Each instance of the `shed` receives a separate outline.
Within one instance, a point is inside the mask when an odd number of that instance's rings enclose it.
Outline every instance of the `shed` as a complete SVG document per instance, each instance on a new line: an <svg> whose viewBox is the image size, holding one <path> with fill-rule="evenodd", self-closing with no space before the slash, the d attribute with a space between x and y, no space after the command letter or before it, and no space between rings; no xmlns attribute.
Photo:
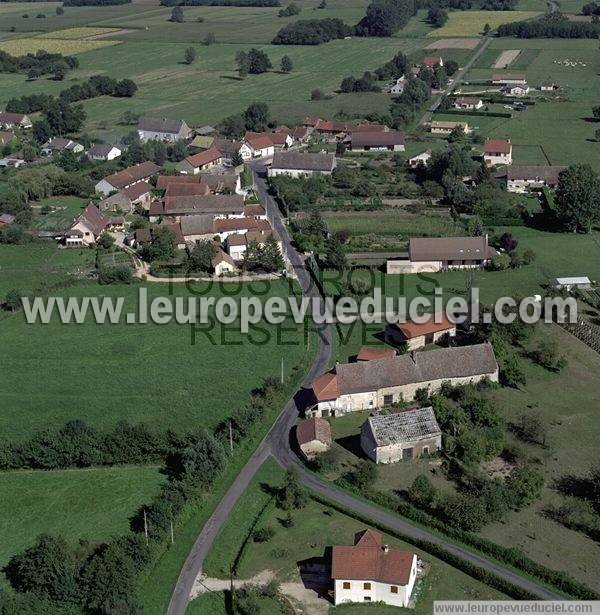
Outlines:
<svg viewBox="0 0 600 615"><path fill-rule="evenodd" d="M311 459L320 454L329 450L332 441L330 425L328 421L322 418L315 417L300 421L296 428L296 437L300 450L307 459Z"/></svg>

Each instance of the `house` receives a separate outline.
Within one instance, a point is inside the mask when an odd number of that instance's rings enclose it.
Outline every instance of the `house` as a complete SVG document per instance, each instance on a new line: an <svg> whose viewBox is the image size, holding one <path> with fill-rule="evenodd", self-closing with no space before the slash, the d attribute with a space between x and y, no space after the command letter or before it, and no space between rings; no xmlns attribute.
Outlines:
<svg viewBox="0 0 600 615"><path fill-rule="evenodd" d="M200 177L201 181L208 186L210 191L214 194L243 194L244 192L241 186L241 179L238 173L232 171L230 172L207 174L201 174Z"/></svg>
<svg viewBox="0 0 600 615"><path fill-rule="evenodd" d="M424 65L431 69L433 69L438 66L443 67L444 65L443 60L441 56L427 56L423 58L422 63Z"/></svg>
<svg viewBox="0 0 600 615"><path fill-rule="evenodd" d="M504 165L508 165L512 164L512 145L510 140L489 139L485 141L483 152L483 160L487 166Z"/></svg>
<svg viewBox="0 0 600 615"><path fill-rule="evenodd" d="M96 144L87 151L87 156L90 160L109 161L121 156L122 150L113 145L105 144Z"/></svg>
<svg viewBox="0 0 600 615"><path fill-rule="evenodd" d="M507 191L518 193L525 193L529 191L541 189L543 187L555 188L558 183L559 174L567 167L558 165L512 165L506 169L506 179Z"/></svg>
<svg viewBox="0 0 600 615"><path fill-rule="evenodd" d="M219 246L214 257L213 256L212 264L215 276L222 276L226 274L234 273L238 270L232 258Z"/></svg>
<svg viewBox="0 0 600 615"><path fill-rule="evenodd" d="M103 211L113 210L118 210L126 212L132 212L137 204L145 209L148 209L151 198L152 185L143 181L132 185L100 201L98 204L99 209Z"/></svg>
<svg viewBox="0 0 600 615"><path fill-rule="evenodd" d="M407 83L409 82L405 75L403 75L396 79L389 87L389 92L395 95L399 95L403 93Z"/></svg>
<svg viewBox="0 0 600 615"><path fill-rule="evenodd" d="M184 183L176 182L169 182L164 193L165 197L196 196L201 196L210 194L211 190L207 184L201 181L196 182L188 182ZM200 177L198 176L180 176L183 177Z"/></svg>
<svg viewBox="0 0 600 615"><path fill-rule="evenodd" d="M18 127L23 128L32 128L32 123L29 117L24 114L16 113L0 112L0 128L10 129Z"/></svg>
<svg viewBox="0 0 600 615"><path fill-rule="evenodd" d="M372 410L401 401L412 401L418 389L425 389L432 393L439 391L445 381L453 386L479 382L485 378L498 382L498 367L492 346L488 343L476 345L446 348L410 353L378 360L339 364L332 370L316 378L312 383L315 405L305 411L306 416L336 416L359 410Z"/></svg>
<svg viewBox="0 0 600 615"><path fill-rule="evenodd" d="M355 534L353 546L337 545L332 547L332 559L331 574L334 584L334 605L352 602L382 602L389 605L401 607L408 607L417 576L417 555L412 552L395 549L383 543L381 533L368 529Z"/></svg>
<svg viewBox="0 0 600 615"><path fill-rule="evenodd" d="M254 158L259 158L273 156L275 149L273 141L270 135L266 134L262 134L255 137L250 137L243 140L239 151L243 160L248 160Z"/></svg>
<svg viewBox="0 0 600 615"><path fill-rule="evenodd" d="M223 156L224 160L229 161L233 158L233 156L239 152L241 147L241 141L235 141L217 137L216 136L212 146L216 148L221 152Z"/></svg>
<svg viewBox="0 0 600 615"><path fill-rule="evenodd" d="M414 169L422 165L426 167L427 166L432 154L432 150L429 149L408 159L407 163L408 163L409 167Z"/></svg>
<svg viewBox="0 0 600 615"><path fill-rule="evenodd" d="M4 226L12 224L15 222L15 218L13 215L6 213L0 213L0 226Z"/></svg>
<svg viewBox="0 0 600 615"><path fill-rule="evenodd" d="M223 164L224 160L224 156L222 152L215 147L211 147L210 149L187 157L176 166L177 170L183 174L197 174L203 171L217 167Z"/></svg>
<svg viewBox="0 0 600 615"><path fill-rule="evenodd" d="M317 174L331 175L336 165L336 158L335 154L323 153L305 153L293 151L295 152L279 152L275 153L272 163L268 171L268 177L274 177L283 175L295 178L303 176L311 176Z"/></svg>
<svg viewBox="0 0 600 615"><path fill-rule="evenodd" d="M258 133L247 131L244 136L243 141L247 141L249 139L255 140L261 137L265 137L271 140L275 149L280 149L289 148L294 142L291 133L282 131L271 133Z"/></svg>
<svg viewBox="0 0 600 615"><path fill-rule="evenodd" d="M168 142L174 142L188 139L191 135L191 130L183 120L176 120L167 118L149 117L140 117L138 124L138 134L141 141L145 142L153 140L158 140Z"/></svg>
<svg viewBox="0 0 600 615"><path fill-rule="evenodd" d="M405 139L404 134L397 131L375 132L360 131L358 132L352 132L344 141L350 150L355 151L405 151Z"/></svg>
<svg viewBox="0 0 600 615"><path fill-rule="evenodd" d="M453 104L454 108L464 110L477 110L482 108L484 104L480 98L472 97L459 97L455 99Z"/></svg>
<svg viewBox="0 0 600 615"><path fill-rule="evenodd" d="M213 145L215 141L215 137L212 135L197 135L191 142L189 145L190 148L202 149L203 150L210 149Z"/></svg>
<svg viewBox="0 0 600 615"><path fill-rule="evenodd" d="M446 269L484 268L497 252L488 243L488 235L476 237L410 238L409 243L409 250L408 259L388 259L386 269L388 274L435 272Z"/></svg>
<svg viewBox="0 0 600 615"><path fill-rule="evenodd" d="M10 143L15 139L15 135L14 132L10 131L0 131L0 146L2 146L6 145Z"/></svg>
<svg viewBox="0 0 600 615"><path fill-rule="evenodd" d="M147 180L158 173L161 168L153 162L149 161L145 162L126 168L99 181L95 186L95 191L107 195L115 191L121 190L136 183Z"/></svg>
<svg viewBox="0 0 600 615"><path fill-rule="evenodd" d="M123 226L123 218L106 216L95 206L90 203L74 222L69 229L71 233L71 242L75 241L75 236L80 237L80 245L88 245L94 243L101 234L106 230ZM76 231L79 233L72 233Z"/></svg>
<svg viewBox="0 0 600 615"><path fill-rule="evenodd" d="M556 289L562 289L566 290L570 292L573 288L577 289L588 290L592 288L592 283L588 277L556 277L551 282L551 286Z"/></svg>
<svg viewBox="0 0 600 615"><path fill-rule="evenodd" d="M455 121L446 121L434 120L430 122L430 132L433 134L438 134L449 135L456 127L460 127L465 134L469 134L471 131L467 122Z"/></svg>
<svg viewBox="0 0 600 615"><path fill-rule="evenodd" d="M502 88L502 92L505 96L516 97L521 97L526 96L530 93L530 88L527 84L523 85L515 84L517 85L507 85Z"/></svg>
<svg viewBox="0 0 600 615"><path fill-rule="evenodd" d="M527 82L524 74L514 74L506 73L504 74L494 74L491 79L491 83L495 85L526 85Z"/></svg>
<svg viewBox="0 0 600 615"><path fill-rule="evenodd" d="M378 360L384 358L390 358L396 355L396 351L392 348L380 347L376 347L362 346L356 357L356 361L367 361Z"/></svg>
<svg viewBox="0 0 600 615"><path fill-rule="evenodd" d="M66 138L55 137L49 140L41 146L41 153L46 156L69 151L75 153L81 153L84 149L83 145Z"/></svg>
<svg viewBox="0 0 600 615"><path fill-rule="evenodd" d="M227 194L215 195L210 194L206 195L171 197L165 197L163 206L162 215L178 218L189 215L209 214L216 216L228 217L232 216L242 217L244 213L244 199L242 195L232 194ZM152 209L149 215L153 216Z"/></svg>
<svg viewBox="0 0 600 615"><path fill-rule="evenodd" d="M314 459L316 456L329 450L332 442L331 429L329 422L322 418L316 417L313 418L301 420L296 427L296 439L301 452L307 460Z"/></svg>
<svg viewBox="0 0 600 615"><path fill-rule="evenodd" d="M393 463L404 460L409 460L437 452L442 449L442 435L432 407L416 408L383 414L376 414L368 418L362 425L360 442L363 452L377 464L384 464Z"/></svg>
<svg viewBox="0 0 600 615"><path fill-rule="evenodd" d="M407 350L414 350L422 348L426 345L446 340L456 335L456 324L450 321L444 311L436 314L429 314L428 320L422 324L411 320L405 323L399 322L387 325L385 333L386 341L395 344L406 344Z"/></svg>
<svg viewBox="0 0 600 615"><path fill-rule="evenodd" d="M271 236L275 237L279 249L283 254L281 239L275 231L269 227L268 228L258 229L252 229L244 233L233 233L227 236L226 242L228 254L236 261L242 260L247 249L251 242L255 242L260 245L264 245L267 239Z"/></svg>
<svg viewBox="0 0 600 615"><path fill-rule="evenodd" d="M292 135L293 139L301 143L307 140L310 135L310 131L307 127L303 126L299 126L293 130Z"/></svg>
<svg viewBox="0 0 600 615"><path fill-rule="evenodd" d="M81 247L87 245L83 240L84 233L78 229L67 229L63 234L61 238L60 238L63 245L67 248L72 248Z"/></svg>
<svg viewBox="0 0 600 615"><path fill-rule="evenodd" d="M202 214L198 215L181 216L180 223L181 231L187 243L188 242L196 242L208 239L212 239L215 235L214 230L214 216L209 214Z"/></svg>
<svg viewBox="0 0 600 615"><path fill-rule="evenodd" d="M559 89L559 87L555 82L551 81L545 81L541 82L540 87L539 86L540 91L552 91L552 92L558 89Z"/></svg>

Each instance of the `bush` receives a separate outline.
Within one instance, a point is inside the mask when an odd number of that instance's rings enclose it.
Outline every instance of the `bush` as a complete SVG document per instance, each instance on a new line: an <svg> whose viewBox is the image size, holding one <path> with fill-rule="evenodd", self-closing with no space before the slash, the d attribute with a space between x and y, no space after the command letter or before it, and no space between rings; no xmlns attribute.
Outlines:
<svg viewBox="0 0 600 615"><path fill-rule="evenodd" d="M99 270L98 281L100 285L115 284L131 284L133 280L132 269L127 265L117 265L113 266L103 267Z"/></svg>
<svg viewBox="0 0 600 615"><path fill-rule="evenodd" d="M275 530L270 526L266 526L261 528L260 528L253 531L252 536L254 542L261 543L265 543L272 539L275 534Z"/></svg>

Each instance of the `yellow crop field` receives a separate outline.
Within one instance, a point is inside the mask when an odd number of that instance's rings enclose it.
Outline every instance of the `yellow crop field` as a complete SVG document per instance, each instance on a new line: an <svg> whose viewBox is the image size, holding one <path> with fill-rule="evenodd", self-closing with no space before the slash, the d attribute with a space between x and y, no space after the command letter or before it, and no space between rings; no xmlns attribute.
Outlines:
<svg viewBox="0 0 600 615"><path fill-rule="evenodd" d="M97 27L76 27L67 29L54 31L36 36L36 38L47 39L74 40L82 40L101 35L107 35L119 31L119 28Z"/></svg>
<svg viewBox="0 0 600 615"><path fill-rule="evenodd" d="M15 56L25 55L29 53L35 53L42 48L49 53L60 53L64 55L74 55L117 44L122 41L110 40L67 40L51 39L36 37L25 37L23 38L11 39L4 41L0 41L0 50Z"/></svg>
<svg viewBox="0 0 600 615"><path fill-rule="evenodd" d="M528 11L457 11L450 12L448 20L443 27L435 29L428 34L429 37L454 37L475 36L481 34L485 24L489 24L493 30L503 23L513 22L531 19L541 14L540 12Z"/></svg>

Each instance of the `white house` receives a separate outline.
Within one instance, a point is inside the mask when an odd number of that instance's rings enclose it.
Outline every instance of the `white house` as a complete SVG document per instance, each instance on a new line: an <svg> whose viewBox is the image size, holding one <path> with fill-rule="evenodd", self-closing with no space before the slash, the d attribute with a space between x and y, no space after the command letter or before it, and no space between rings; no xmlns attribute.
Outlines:
<svg viewBox="0 0 600 615"><path fill-rule="evenodd" d="M389 90L390 94L399 95L403 93L407 83L409 82L405 75L403 75L397 79L390 85Z"/></svg>
<svg viewBox="0 0 600 615"><path fill-rule="evenodd" d="M407 607L417 578L417 555L412 552L395 549L383 543L381 533L368 529L355 534L353 546L335 544L332 548L332 562L331 573L334 584L334 605L352 602L362 603L369 602L379 602L398 607Z"/></svg>
<svg viewBox="0 0 600 615"><path fill-rule="evenodd" d="M530 87L526 84L523 85L517 84L513 85L508 85L502 88L502 92L503 92L505 96L518 97L523 97L528 95L530 91Z"/></svg>
<svg viewBox="0 0 600 615"><path fill-rule="evenodd" d="M510 140L489 139L485 141L483 152L483 157L484 161L487 166L504 165L508 165L512 164L512 145Z"/></svg>
<svg viewBox="0 0 600 615"><path fill-rule="evenodd" d="M305 153L293 151L287 152L275 152L272 163L268 170L268 177L275 177L279 175L284 175L295 178L303 176L311 176L317 174L331 175L336 166L336 159L335 154L323 153Z"/></svg>
<svg viewBox="0 0 600 615"><path fill-rule="evenodd" d="M255 137L251 137L244 139L239 150L243 160L248 160L254 158L270 157L274 155L275 149L273 141L269 135L262 135Z"/></svg>
<svg viewBox="0 0 600 615"><path fill-rule="evenodd" d="M110 195L112 192L121 190L142 181L146 181L151 177L155 175L160 171L160 167L150 160L145 162L126 168L102 179L95 186L95 191L105 195Z"/></svg>
<svg viewBox="0 0 600 615"><path fill-rule="evenodd" d="M377 464L395 463L404 460L410 460L439 451L442 447L442 434L432 407L409 409L370 416L361 427L361 447L364 453Z"/></svg>
<svg viewBox="0 0 600 615"><path fill-rule="evenodd" d="M460 127L465 134L469 134L471 130L467 122L458 121L454 121L432 120L430 123L430 130L432 134L438 134L449 135L456 127Z"/></svg>
<svg viewBox="0 0 600 615"><path fill-rule="evenodd" d="M138 125L138 134L141 141L144 142L152 140L157 140L169 142L174 142L187 139L190 137L192 131L183 120L176 120L167 118L147 117L140 117Z"/></svg>
<svg viewBox="0 0 600 615"><path fill-rule="evenodd" d="M506 172L507 191L515 193L525 193L534 190L538 190L543 187L555 188L559 180L559 174L567 167L558 165L511 165Z"/></svg>
<svg viewBox="0 0 600 615"><path fill-rule="evenodd" d="M499 85L524 85L527 83L525 74L498 73L500 74L494 74L491 79L492 84Z"/></svg>
<svg viewBox="0 0 600 615"><path fill-rule="evenodd" d="M54 137L56 138L52 138L42 145L41 149L41 153L47 156L52 154L56 154L68 151L75 153L81 153L84 149L83 145L66 138Z"/></svg>
<svg viewBox="0 0 600 615"><path fill-rule="evenodd" d="M0 127L10 129L17 127L24 128L32 128L32 122L28 116L20 113L16 113L0 112Z"/></svg>
<svg viewBox="0 0 600 615"><path fill-rule="evenodd" d="M453 106L457 109L466 110L477 110L482 108L484 104L480 98L472 97L459 97L455 99Z"/></svg>
<svg viewBox="0 0 600 615"><path fill-rule="evenodd" d="M86 152L87 156L90 160L105 161L110 161L116 158L121 156L122 150L113 145L105 144L95 144Z"/></svg>
<svg viewBox="0 0 600 615"><path fill-rule="evenodd" d="M74 241L75 236L80 237L81 244L88 245L95 242L100 235L106 230L112 228L118 228L123 226L123 218L105 216L98 208L90 203L71 226L69 230L65 236L66 240L70 239Z"/></svg>
<svg viewBox="0 0 600 615"><path fill-rule="evenodd" d="M412 168L416 168L420 165L427 166L432 154L432 150L428 149L408 159L407 164Z"/></svg>
<svg viewBox="0 0 600 615"><path fill-rule="evenodd" d="M498 382L498 366L492 347L488 342L478 345L445 348L411 353L378 360L341 364L313 381L312 388L315 404L305 412L306 416L336 416L359 410L372 410L401 401L412 401L418 389L426 389L432 393L439 391L444 381L454 385L476 383L486 378Z"/></svg>

